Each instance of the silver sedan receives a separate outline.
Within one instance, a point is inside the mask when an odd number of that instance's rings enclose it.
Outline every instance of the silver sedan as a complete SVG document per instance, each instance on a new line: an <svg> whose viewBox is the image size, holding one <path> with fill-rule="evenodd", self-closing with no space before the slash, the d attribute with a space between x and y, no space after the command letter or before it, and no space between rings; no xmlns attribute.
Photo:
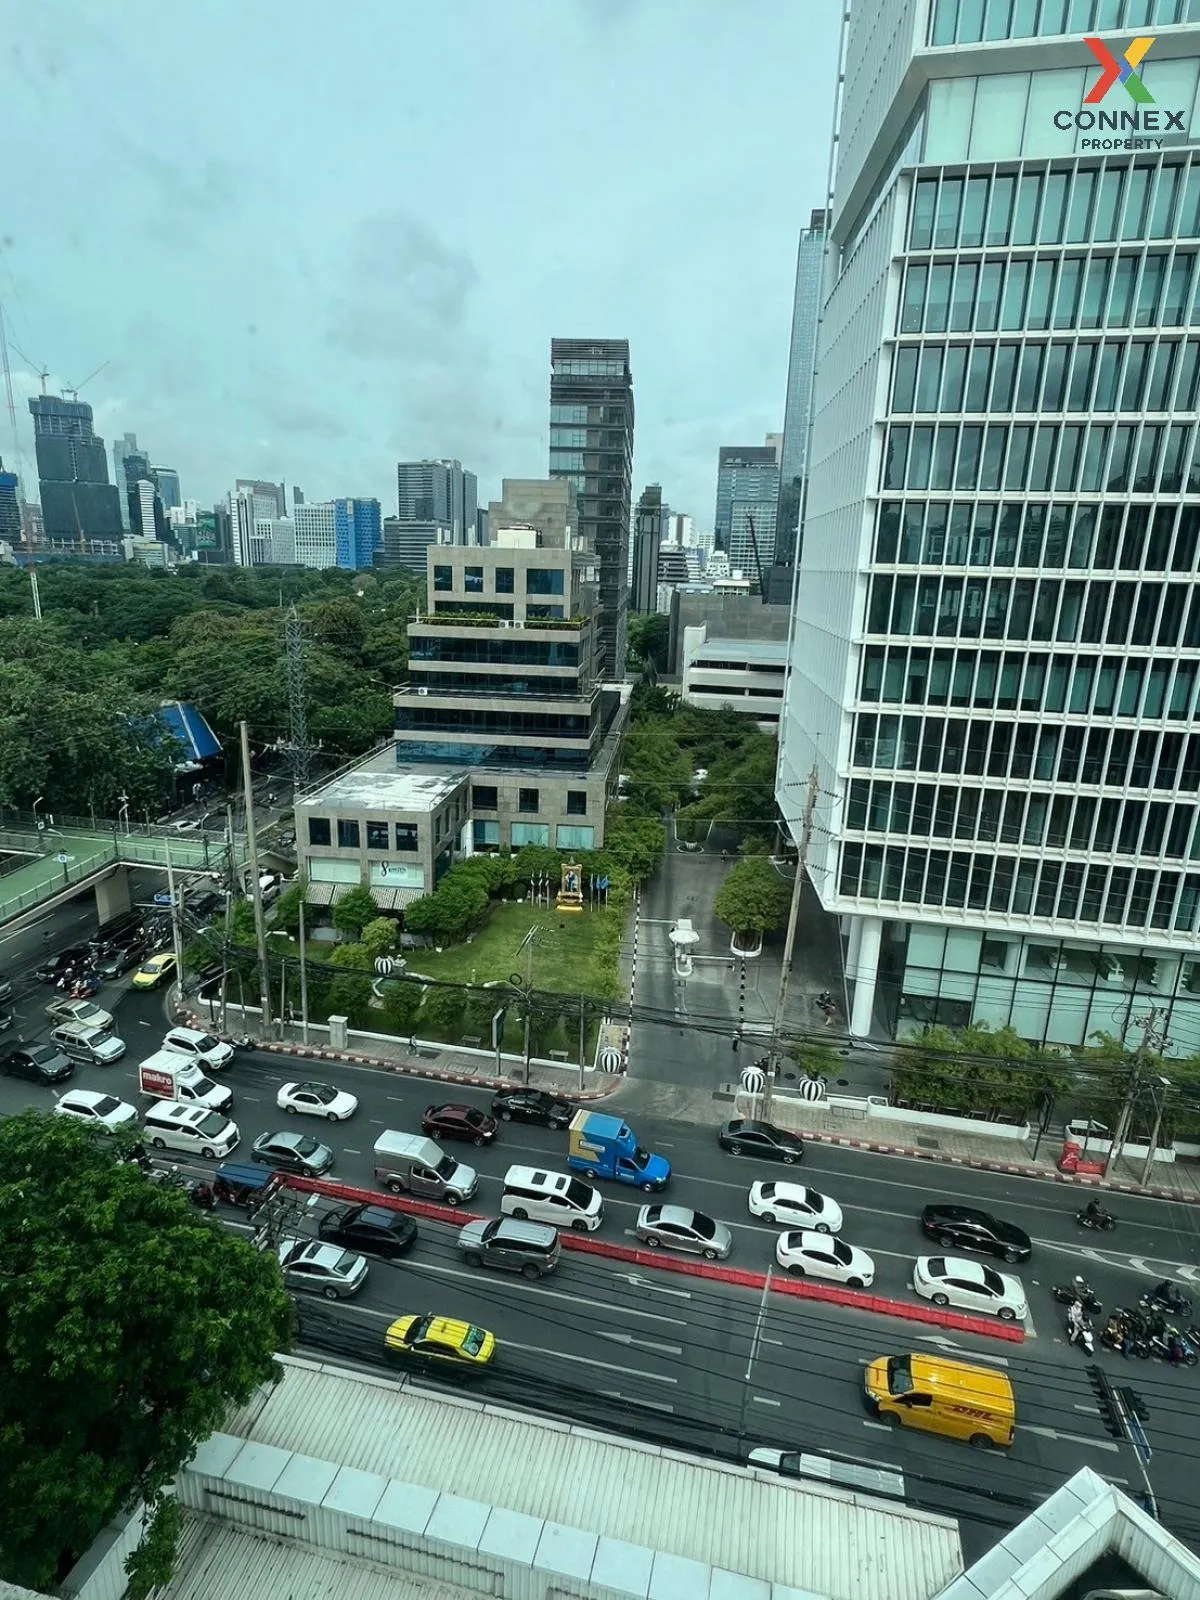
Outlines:
<svg viewBox="0 0 1200 1600"><path fill-rule="evenodd" d="M648 1205L640 1209L635 1226L636 1236L652 1248L661 1247L700 1255L710 1260L727 1258L731 1252L733 1240L731 1231L727 1225L692 1209L669 1205Z"/></svg>

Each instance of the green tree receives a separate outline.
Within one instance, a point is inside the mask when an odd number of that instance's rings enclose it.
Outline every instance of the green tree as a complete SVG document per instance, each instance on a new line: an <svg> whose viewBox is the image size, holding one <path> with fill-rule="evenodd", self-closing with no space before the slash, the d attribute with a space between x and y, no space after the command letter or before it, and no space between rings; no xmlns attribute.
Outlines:
<svg viewBox="0 0 1200 1600"><path fill-rule="evenodd" d="M88 1548L112 1516L142 1500L153 1505L204 1438L221 1425L231 1404L242 1404L275 1372L274 1353L289 1346L293 1312L274 1259L199 1214L180 1190L149 1184L136 1164L116 1162L114 1149L67 1119L25 1112L0 1124L0 1328L4 1380L0 1387L0 1480L4 1485L4 1514L0 1521L0 1576L39 1591ZM150 1554L161 1571L164 1552L156 1548L169 1522L152 1532Z"/></svg>
<svg viewBox="0 0 1200 1600"><path fill-rule="evenodd" d="M791 894L790 886L778 876L766 858L756 856L740 860L727 874L714 901L714 914L739 936L767 932L782 926L787 916Z"/></svg>
<svg viewBox="0 0 1200 1600"><path fill-rule="evenodd" d="M345 1015L352 1026L363 1027L372 1022L374 1009L372 1005L373 994L371 978L364 972L352 970L340 970L329 984L325 999L326 1015Z"/></svg>
<svg viewBox="0 0 1200 1600"><path fill-rule="evenodd" d="M314 639L352 657L358 657L363 649L367 629L363 608L351 598L339 598L318 607L311 613L312 635Z"/></svg>
<svg viewBox="0 0 1200 1600"><path fill-rule="evenodd" d="M397 948L399 931L397 922L393 918L380 916L367 923L362 929L361 941L373 958L392 956Z"/></svg>
<svg viewBox="0 0 1200 1600"><path fill-rule="evenodd" d="M464 1002L463 992L459 987L451 985L431 985L426 989L419 1019L420 1032L427 1037L453 1042L460 1037L463 1024Z"/></svg>
<svg viewBox="0 0 1200 1600"><path fill-rule="evenodd" d="M414 1031L422 1005L423 993L421 985L414 981L402 981L392 980L382 986L382 1000L383 1012L390 1027L398 1033L406 1035Z"/></svg>
<svg viewBox="0 0 1200 1600"><path fill-rule="evenodd" d="M668 651L671 620L664 614L652 613L629 617L628 650L630 667L646 675L651 680L668 671Z"/></svg>
<svg viewBox="0 0 1200 1600"><path fill-rule="evenodd" d="M280 893L275 903L271 920L273 927L281 928L294 936L298 935L300 925L301 911L307 889L307 881L301 876Z"/></svg>
<svg viewBox="0 0 1200 1600"><path fill-rule="evenodd" d="M336 902L333 911L333 922L338 931L359 940L366 925L380 917L379 906L367 888L359 885L352 888Z"/></svg>

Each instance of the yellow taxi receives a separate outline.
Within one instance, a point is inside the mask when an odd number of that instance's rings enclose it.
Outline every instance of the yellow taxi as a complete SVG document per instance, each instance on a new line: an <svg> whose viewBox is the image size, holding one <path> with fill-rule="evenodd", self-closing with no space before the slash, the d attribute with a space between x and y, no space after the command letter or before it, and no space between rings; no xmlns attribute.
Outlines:
<svg viewBox="0 0 1200 1600"><path fill-rule="evenodd" d="M1014 1393L1007 1375L988 1367L925 1355L905 1354L878 1358L867 1367L864 1380L864 1401L869 1412L887 1424L902 1425L967 1442L978 1448L1012 1446L1017 1416Z"/></svg>
<svg viewBox="0 0 1200 1600"><path fill-rule="evenodd" d="M147 959L135 972L131 980L131 987L142 989L153 989L175 974L177 964L175 955L170 952L161 952Z"/></svg>
<svg viewBox="0 0 1200 1600"><path fill-rule="evenodd" d="M497 1341L491 1332L464 1321L427 1315L409 1315L397 1319L388 1327L385 1337L385 1354L392 1361L432 1371L468 1374L484 1371L494 1359Z"/></svg>

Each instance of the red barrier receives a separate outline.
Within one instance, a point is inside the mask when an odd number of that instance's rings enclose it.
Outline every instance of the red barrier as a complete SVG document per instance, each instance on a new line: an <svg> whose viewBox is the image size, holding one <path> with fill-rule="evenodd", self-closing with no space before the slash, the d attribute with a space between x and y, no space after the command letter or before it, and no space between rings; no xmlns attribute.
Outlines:
<svg viewBox="0 0 1200 1600"><path fill-rule="evenodd" d="M563 1231L561 1238L565 1249L650 1269L705 1279L756 1291L768 1290L795 1298L808 1299L1011 1342L1023 1342L1026 1329L1020 1324L979 1317L936 1307L930 1303L899 1301L844 1287L666 1256L656 1251L619 1245L581 1233ZM287 1186L350 1203L363 1203L392 1208L426 1219L459 1226L480 1219L479 1214L452 1207L315 1179L287 1175Z"/></svg>

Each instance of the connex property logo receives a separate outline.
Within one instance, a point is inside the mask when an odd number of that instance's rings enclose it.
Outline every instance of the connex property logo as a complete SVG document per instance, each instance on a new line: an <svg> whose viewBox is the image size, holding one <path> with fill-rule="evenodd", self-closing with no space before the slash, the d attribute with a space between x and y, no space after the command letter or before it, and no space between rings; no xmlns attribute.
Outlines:
<svg viewBox="0 0 1200 1600"><path fill-rule="evenodd" d="M1085 42L1102 69L1101 75L1086 94L1080 111L1060 110L1053 115L1054 126L1063 131L1073 128L1085 133L1114 133L1117 137L1085 137L1078 142L1080 151L1160 149L1166 140L1148 135L1173 132L1186 137L1185 110L1159 109L1137 70L1156 40L1151 36L1139 36L1119 55L1110 43L1095 37L1087 37ZM1110 99L1108 108L1095 111L1086 108L1101 105L1118 85L1122 85L1134 109L1116 108Z"/></svg>

